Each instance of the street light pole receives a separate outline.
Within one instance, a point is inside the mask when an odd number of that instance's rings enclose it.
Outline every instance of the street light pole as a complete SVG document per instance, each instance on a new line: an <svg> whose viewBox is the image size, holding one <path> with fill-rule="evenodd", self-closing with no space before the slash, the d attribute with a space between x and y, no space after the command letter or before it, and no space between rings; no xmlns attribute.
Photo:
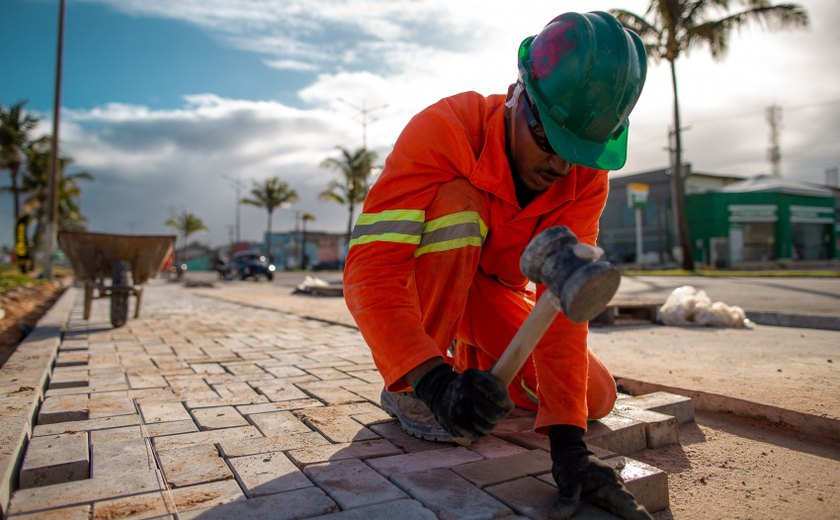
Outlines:
<svg viewBox="0 0 840 520"><path fill-rule="evenodd" d="M235 187L236 193L236 204L235 227L235 237L236 243L240 243L240 217L241 195L241 189L243 184L239 177L231 177L227 175L222 176L231 183Z"/></svg>
<svg viewBox="0 0 840 520"><path fill-rule="evenodd" d="M49 280L53 280L53 256L56 249L57 240L58 212L59 164L59 123L61 99L63 59L63 43L65 12L65 0L60 0L57 42L57 51L55 84L52 129L53 136L49 162L50 166L50 173L48 183L48 212L47 235L44 263L44 277Z"/></svg>
<svg viewBox="0 0 840 520"><path fill-rule="evenodd" d="M363 136L363 148L367 150L367 125L378 120L378 117L372 117L371 114L375 111L380 110L387 107L389 105L385 104L370 108L367 107L366 101L363 101L361 106L358 106L340 97L337 100L356 110L359 114L359 119L358 119L362 126Z"/></svg>

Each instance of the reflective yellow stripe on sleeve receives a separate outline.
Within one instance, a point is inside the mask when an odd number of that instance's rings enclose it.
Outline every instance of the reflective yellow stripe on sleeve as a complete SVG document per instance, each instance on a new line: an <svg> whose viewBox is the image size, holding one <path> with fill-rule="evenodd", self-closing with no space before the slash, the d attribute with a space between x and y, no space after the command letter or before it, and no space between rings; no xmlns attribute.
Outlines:
<svg viewBox="0 0 840 520"><path fill-rule="evenodd" d="M415 253L415 257L428 253L445 251L470 246L481 247L487 232L487 227L477 212L471 211L464 211L440 217L425 223L422 227L422 238Z"/></svg>
<svg viewBox="0 0 840 520"><path fill-rule="evenodd" d="M364 213L359 216L355 225L349 247L378 241L385 242L412 244L416 245L420 243L425 214L424 210L388 210L378 213Z"/></svg>

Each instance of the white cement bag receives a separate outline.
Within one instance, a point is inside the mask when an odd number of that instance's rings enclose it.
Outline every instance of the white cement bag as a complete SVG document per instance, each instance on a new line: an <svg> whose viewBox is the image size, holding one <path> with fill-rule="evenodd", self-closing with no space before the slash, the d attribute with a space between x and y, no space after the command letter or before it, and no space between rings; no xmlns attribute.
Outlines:
<svg viewBox="0 0 840 520"><path fill-rule="evenodd" d="M667 325L729 327L739 328L744 327L752 328L752 324L746 317L744 310L737 306L730 306L722 302L712 302L704 290L698 290L694 287L686 285L675 289L669 296L665 303L659 308L657 313L659 321Z"/></svg>

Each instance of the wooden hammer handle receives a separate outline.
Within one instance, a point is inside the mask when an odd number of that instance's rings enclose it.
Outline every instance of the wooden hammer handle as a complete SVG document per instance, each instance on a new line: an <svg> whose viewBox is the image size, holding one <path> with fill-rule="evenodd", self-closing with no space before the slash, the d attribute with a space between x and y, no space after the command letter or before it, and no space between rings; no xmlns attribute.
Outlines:
<svg viewBox="0 0 840 520"><path fill-rule="evenodd" d="M508 345L500 359L496 362L490 373L498 378L506 387L510 384L550 325L559 312L553 301L555 299L547 290L539 299L533 309L514 336Z"/></svg>

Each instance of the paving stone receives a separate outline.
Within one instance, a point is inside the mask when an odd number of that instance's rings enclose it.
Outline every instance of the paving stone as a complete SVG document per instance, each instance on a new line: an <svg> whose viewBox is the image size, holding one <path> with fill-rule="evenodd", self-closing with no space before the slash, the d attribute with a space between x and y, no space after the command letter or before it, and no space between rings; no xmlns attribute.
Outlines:
<svg viewBox="0 0 840 520"><path fill-rule="evenodd" d="M33 430L32 435L37 436L54 435L70 431L91 431L103 429L117 428L139 424L139 417L135 415L121 415L119 416L98 418L79 421L71 421L41 425L37 425Z"/></svg>
<svg viewBox="0 0 840 520"><path fill-rule="evenodd" d="M313 431L294 415L289 411L277 411L250 415L250 419L257 428L267 437L276 436L286 434L297 434Z"/></svg>
<svg viewBox="0 0 840 520"><path fill-rule="evenodd" d="M541 450L533 450L523 454L517 454L504 457L483 460L452 467L451 469L468 480L481 487L491 485L529 475L541 474L551 470L551 458L548 452Z"/></svg>
<svg viewBox="0 0 840 520"><path fill-rule="evenodd" d="M218 452L214 445L199 445L176 450L160 451L158 455L166 480L170 487L183 487L191 485L233 478L233 475Z"/></svg>
<svg viewBox="0 0 840 520"><path fill-rule="evenodd" d="M400 500L366 506L345 511L330 514L318 517L319 520L363 520L393 518L398 518L401 520L433 520L437 518L435 514L430 510L424 507L418 500Z"/></svg>
<svg viewBox="0 0 840 520"><path fill-rule="evenodd" d="M160 492L156 492L94 502L92 520L133 519L146 519L166 517L175 513L173 504L167 505L165 495Z"/></svg>
<svg viewBox="0 0 840 520"><path fill-rule="evenodd" d="M91 393L88 404L89 410L89 417L92 419L122 415L133 415L137 413L134 404L128 396L127 392L103 392L99 393Z"/></svg>
<svg viewBox="0 0 840 520"><path fill-rule="evenodd" d="M492 433L495 435L500 435L513 433L533 430L534 424L534 415L528 415L526 416L511 417L501 420L495 427Z"/></svg>
<svg viewBox="0 0 840 520"><path fill-rule="evenodd" d="M242 415L246 415L269 412L275 411L294 410L302 408L319 407L323 406L323 403L313 398L307 398L303 399L297 399L286 401L244 405L240 405L235 407Z"/></svg>
<svg viewBox="0 0 840 520"><path fill-rule="evenodd" d="M614 412L621 416L642 422L644 424L647 446L647 448L653 449L675 444L679 444L679 425L676 417L649 410L628 407L626 408L620 405L616 405Z"/></svg>
<svg viewBox="0 0 840 520"><path fill-rule="evenodd" d="M290 520L300 518L308 518L338 510L338 506L321 490L314 486L272 495L261 496L246 500L242 500L207 509L196 509L191 511L179 512L179 520L226 520L237 519L260 520Z"/></svg>
<svg viewBox="0 0 840 520"><path fill-rule="evenodd" d="M403 454L402 450L385 439L379 439L347 443L331 444L292 450L288 453L289 457L302 467L309 464L352 458L365 460L364 459Z"/></svg>
<svg viewBox="0 0 840 520"><path fill-rule="evenodd" d="M83 370L68 368L62 369L57 367L50 376L49 385L49 389L56 389L80 387L84 387L88 386L88 373L87 369L81 369Z"/></svg>
<svg viewBox="0 0 840 520"><path fill-rule="evenodd" d="M525 453L530 451L523 447L506 441L492 435L484 437L478 441L471 444L468 449L478 454L487 459L492 459Z"/></svg>
<svg viewBox="0 0 840 520"><path fill-rule="evenodd" d="M347 459L308 466L304 469L305 474L316 482L323 489L344 509L349 509L404 498L408 498L405 493L363 462L357 459Z"/></svg>
<svg viewBox="0 0 840 520"><path fill-rule="evenodd" d="M669 508L668 475L663 471L640 461L624 457L618 457L605 460L619 470L629 491L633 494L637 501L647 508L649 512L657 512Z"/></svg>
<svg viewBox="0 0 840 520"><path fill-rule="evenodd" d="M339 380L327 381L319 381L304 383L297 383L298 387L307 393L322 401L328 405L337 405L341 404L365 401L366 399L351 391L345 389L340 386L341 382L349 383L353 382L353 379L348 378Z"/></svg>
<svg viewBox="0 0 840 520"><path fill-rule="evenodd" d="M309 398L309 396L291 383L275 380L269 380L267 381L261 381L254 384L255 388L272 402L281 401L303 400Z"/></svg>
<svg viewBox="0 0 840 520"><path fill-rule="evenodd" d="M146 437L155 437L178 434L195 432L199 431L197 425L191 420L186 420L147 424L141 426Z"/></svg>
<svg viewBox="0 0 840 520"><path fill-rule="evenodd" d="M504 518L512 515L513 511L495 498L481 490L448 469L439 468L426 471L399 474L391 477L394 482L411 496L421 501L425 506L433 511L439 518L448 520L467 519L485 519Z"/></svg>
<svg viewBox="0 0 840 520"><path fill-rule="evenodd" d="M162 376L156 375L127 374L127 377L130 388L135 389L143 389L165 387L168 385L166 380Z"/></svg>
<svg viewBox="0 0 840 520"><path fill-rule="evenodd" d="M222 443L229 441L234 441L238 442L247 439L252 439L262 437L258 430L252 426L243 427L229 428L202 432L188 433L155 437L154 441L155 449L159 452L167 450L179 449L198 445Z"/></svg>
<svg viewBox="0 0 840 520"><path fill-rule="evenodd" d="M543 519L550 518L552 507L558 496L557 488L541 480L529 476L505 482L485 488L486 492L498 499L519 514L530 518Z"/></svg>
<svg viewBox="0 0 840 520"><path fill-rule="evenodd" d="M41 405L38 417L38 424L47 424L63 422L85 420L89 418L88 401L88 397L85 393L80 395L56 396L46 398Z"/></svg>
<svg viewBox="0 0 840 520"><path fill-rule="evenodd" d="M369 460L368 464L382 474L389 477L397 474L424 471L436 468L447 468L481 460L481 456L462 447L444 448L436 450L373 459Z"/></svg>
<svg viewBox="0 0 840 520"><path fill-rule="evenodd" d="M192 363L191 368L198 374L226 374L227 372L224 367L217 363Z"/></svg>
<svg viewBox="0 0 840 520"><path fill-rule="evenodd" d="M685 424L695 421L694 404L691 398L667 392L652 392L654 393L645 394L622 400L620 404L653 411L669 415L675 416L680 424Z"/></svg>
<svg viewBox="0 0 840 520"><path fill-rule="evenodd" d="M437 442L428 441L412 436L405 432L396 420L392 420L387 422L371 425L370 429L393 444L399 447L407 453L411 453L441 449L442 444Z"/></svg>
<svg viewBox="0 0 840 520"><path fill-rule="evenodd" d="M212 407L225 406L236 406L268 402L267 397L254 393L248 395L228 397L224 398L218 397L213 397L191 398L187 400L185 404L187 408L191 409Z"/></svg>
<svg viewBox="0 0 840 520"><path fill-rule="evenodd" d="M232 458L229 461L245 490L249 498L283 492L311 486L314 484L283 453L275 452L242 457Z"/></svg>
<svg viewBox="0 0 840 520"><path fill-rule="evenodd" d="M338 443L375 439L379 439L378 435L350 417L354 410L358 410L358 407L331 406L327 407L302 409L295 412L297 416L302 417L305 423L318 431L331 441ZM369 410L362 408L360 413L368 413Z"/></svg>
<svg viewBox="0 0 840 520"><path fill-rule="evenodd" d="M200 429L204 430L242 426L247 426L249 423L243 416L238 413L234 407L226 406L227 407L209 408L198 409L193 411L193 415Z"/></svg>
<svg viewBox="0 0 840 520"><path fill-rule="evenodd" d="M140 429L136 427L91 432L91 477L97 479L118 479L139 468L146 470L153 470L155 466L154 456L148 443L140 434Z"/></svg>
<svg viewBox="0 0 840 520"><path fill-rule="evenodd" d="M65 508L55 509L47 511L40 511L36 513L15 515L10 516L9 519L20 520L90 520L91 506L86 504L84 505Z"/></svg>
<svg viewBox="0 0 840 520"><path fill-rule="evenodd" d="M21 489L43 486L89 478L90 472L90 462L88 446L88 434L84 432L77 432L39 437L33 437L30 441L20 472L19 485Z"/></svg>
<svg viewBox="0 0 840 520"><path fill-rule="evenodd" d="M174 489L170 493L175 507L178 512L179 519L184 518L182 512L203 508L214 507L240 500L244 501L245 497L235 480L230 479Z"/></svg>
<svg viewBox="0 0 840 520"><path fill-rule="evenodd" d="M269 366L264 364L263 366L266 371L281 380L287 378L297 376L304 376L308 374L301 369L291 366L281 365Z"/></svg>
<svg viewBox="0 0 840 520"><path fill-rule="evenodd" d="M621 455L629 455L646 448L647 443L644 424L639 421L619 416L613 413L599 420L590 422L583 440L588 444L595 445Z"/></svg>
<svg viewBox="0 0 840 520"><path fill-rule="evenodd" d="M291 434L283 434L272 437L262 437L246 439L224 440L220 443L223 453L228 457L236 457L314 447L329 444L329 441L317 432L308 431L307 433Z"/></svg>
<svg viewBox="0 0 840 520"><path fill-rule="evenodd" d="M181 402L167 402L157 403L150 402L137 403L143 418L144 423L152 423L172 421L180 421L187 420L192 421L192 418Z"/></svg>

